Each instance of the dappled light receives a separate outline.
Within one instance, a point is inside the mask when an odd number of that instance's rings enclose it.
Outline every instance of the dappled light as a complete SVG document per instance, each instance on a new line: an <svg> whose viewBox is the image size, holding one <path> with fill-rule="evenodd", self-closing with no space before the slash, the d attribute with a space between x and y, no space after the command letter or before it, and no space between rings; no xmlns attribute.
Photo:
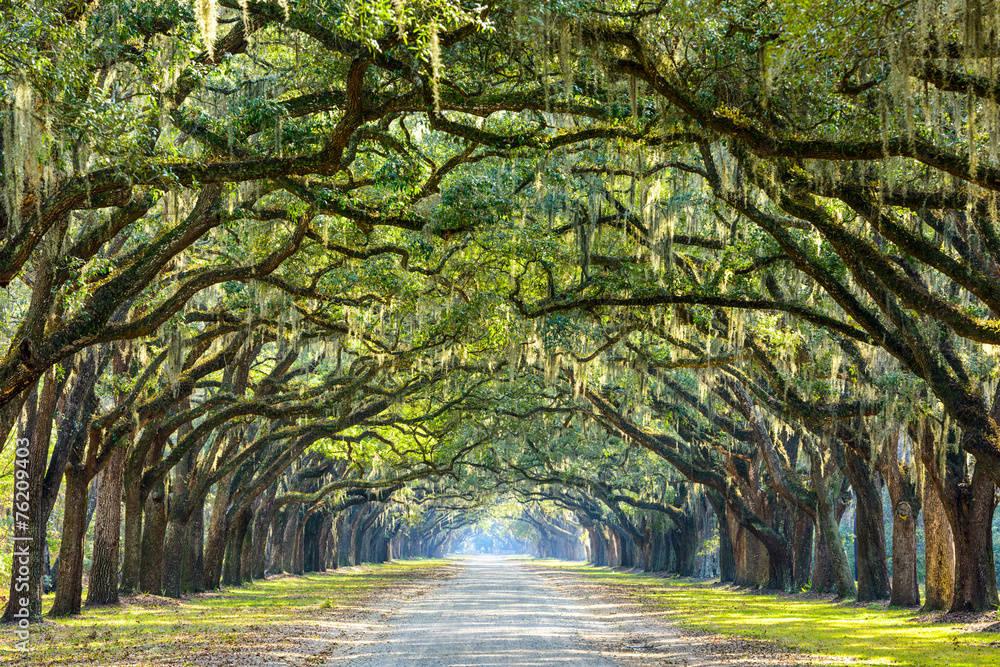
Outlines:
<svg viewBox="0 0 1000 667"><path fill-rule="evenodd" d="M625 637L618 618L597 601L568 596L552 589L545 580L500 557L490 556L469 556L461 561L466 568L439 593L425 598L394 615L371 644L349 650L331 664L353 664L392 667L406 665L429 665L454 666L471 664L505 666L584 665L598 667L619 664L614 658L623 651ZM645 656L654 659L665 655L658 650Z"/></svg>
<svg viewBox="0 0 1000 667"><path fill-rule="evenodd" d="M592 625L596 619L585 608L565 603L536 582L522 582L510 572L508 577L498 575L501 564L488 557L473 557L467 569L450 585L446 596L436 596L411 607L388 624L389 636L369 653L352 654L351 658L368 659L368 664L385 666L418 664L457 665L472 662L483 665L536 665L613 664L587 661L591 651L581 642L579 617L586 613Z"/></svg>
<svg viewBox="0 0 1000 667"><path fill-rule="evenodd" d="M613 665L1000 664L1000 493L1000 0L772 0L37 0L0 3L0 661L20 665L303 667L307 665Z"/></svg>
<svg viewBox="0 0 1000 667"><path fill-rule="evenodd" d="M566 563L557 563L561 570L581 574L588 580L622 589L625 594L656 610L666 618L682 619L684 623L712 632L733 633L759 639L774 640L818 656L840 656L847 664L934 665L942 664L973 667L990 663L997 655L993 636L976 633L974 628L960 622L930 623L912 610L892 609L877 604L861 605L851 601L837 603L826 599L798 599L793 596L743 591L704 582L661 580L654 577L632 577L612 572L578 568Z"/></svg>

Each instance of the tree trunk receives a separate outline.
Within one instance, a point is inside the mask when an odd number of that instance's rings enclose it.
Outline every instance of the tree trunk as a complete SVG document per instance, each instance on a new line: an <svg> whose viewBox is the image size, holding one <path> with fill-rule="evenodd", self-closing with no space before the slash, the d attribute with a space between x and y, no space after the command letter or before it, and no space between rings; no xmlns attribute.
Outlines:
<svg viewBox="0 0 1000 667"><path fill-rule="evenodd" d="M695 531L691 530L679 530L674 533L674 538L672 544L676 558L677 567L676 570L679 575L683 577L689 577L694 575L694 566L698 548L698 544Z"/></svg>
<svg viewBox="0 0 1000 667"><path fill-rule="evenodd" d="M814 570L813 583L818 593L827 592L830 582L836 587L838 597L857 597L858 591L853 574L850 568L840 529L836 500L832 495L829 486L833 473L825 474L823 469L824 465L833 465L832 462L823 462L817 450L810 453L812 460L812 470L811 475L817 495L817 513L819 537L823 547L816 552L817 570Z"/></svg>
<svg viewBox="0 0 1000 667"><path fill-rule="evenodd" d="M892 597L890 602L893 606L914 607L920 605L917 569L916 523L920 507L920 499L917 493L915 472L912 466L900 464L899 450L900 438L896 433L886 443L879 458L879 469L885 479L893 511Z"/></svg>
<svg viewBox="0 0 1000 667"><path fill-rule="evenodd" d="M19 427L18 438L15 444L15 465L13 478L13 547L9 602L0 623L15 623L25 618L30 623L42 622L43 574L47 564L47 523L51 505L46 505L45 484L46 463L57 404L65 386L66 376L60 380L53 369L45 374L40 395L34 388L25 402L24 419ZM28 602L26 608L20 604L26 598ZM13 403L22 404L16 398Z"/></svg>
<svg viewBox="0 0 1000 667"><path fill-rule="evenodd" d="M916 516L909 502L902 500L895 504L893 520L893 564L891 605L903 607L915 607L920 605L917 562Z"/></svg>
<svg viewBox="0 0 1000 667"><path fill-rule="evenodd" d="M164 500L165 490L162 478L151 491L145 502L141 551L140 583L139 590L146 593L161 595L163 591L164 557L164 546L167 521L166 510Z"/></svg>
<svg viewBox="0 0 1000 667"><path fill-rule="evenodd" d="M318 570L322 572L326 571L327 555L329 543L331 538L332 526L332 518L329 514L325 514L321 529L318 550Z"/></svg>
<svg viewBox="0 0 1000 667"><path fill-rule="evenodd" d="M194 505L190 519L188 523L187 534L185 538L185 550L182 570L183 592L197 593L204 591L205 572L204 555L204 499L199 499Z"/></svg>
<svg viewBox="0 0 1000 667"><path fill-rule="evenodd" d="M285 532L290 516L287 506L283 510L275 511L272 521L271 534L271 550L266 573L270 574L282 572L283 562L282 563Z"/></svg>
<svg viewBox="0 0 1000 667"><path fill-rule="evenodd" d="M0 623L15 624L26 618L29 623L42 622L41 606L42 544L45 539L45 527L42 523L42 481L48 449L48 439L43 440L40 433L44 428L39 425L40 420L48 419L51 425L51 412L46 416L46 401L50 402L54 411L55 389L54 374L50 371L46 376L40 401L34 388L25 402L25 420L19 425L15 451L13 514L14 522L10 588L8 602ZM28 604L22 607L21 602L26 599Z"/></svg>
<svg viewBox="0 0 1000 667"><path fill-rule="evenodd" d="M857 555L856 559L858 600L863 602L889 599L891 594L888 572L882 497L871 466L851 448L846 448L847 471L857 500L855 526Z"/></svg>
<svg viewBox="0 0 1000 667"><path fill-rule="evenodd" d="M738 586L756 586L756 582L751 582L747 566L747 550L746 546L747 532L737 519L735 511L727 510L728 528L734 555L734 572L733 583Z"/></svg>
<svg viewBox="0 0 1000 667"><path fill-rule="evenodd" d="M288 515L282 537L282 551L281 569L278 571L290 572L294 572L295 546L295 540L300 519L300 507L296 504L290 506L287 511Z"/></svg>
<svg viewBox="0 0 1000 667"><path fill-rule="evenodd" d="M58 560L59 564L55 600L48 614L55 617L78 614L81 608L84 544L87 523L88 489L90 478L88 467L84 462L87 438L81 438L75 445L71 452L65 473L65 507L62 530L62 538Z"/></svg>
<svg viewBox="0 0 1000 667"><path fill-rule="evenodd" d="M93 550L93 558L88 589L87 605L117 604L119 600L119 574L120 540L123 474L127 449L123 444L119 444L114 450L101 478L98 491Z"/></svg>
<svg viewBox="0 0 1000 667"><path fill-rule="evenodd" d="M725 502L720 498L714 499L711 491L708 496L715 513L719 540L719 574L720 582L731 582L735 577L735 563L731 538L726 515Z"/></svg>
<svg viewBox="0 0 1000 667"><path fill-rule="evenodd" d="M164 540L163 553L163 575L162 580L163 594L168 597L179 598L183 590L182 577L182 572L185 550L184 538L187 531L187 523L182 520L171 517L167 523Z"/></svg>
<svg viewBox="0 0 1000 667"><path fill-rule="evenodd" d="M814 524L811 517L796 508L790 508L793 518L793 537L792 541L793 547L792 588L793 592L797 592L807 585L810 579L813 556L813 542Z"/></svg>
<svg viewBox="0 0 1000 667"><path fill-rule="evenodd" d="M303 517L297 524L293 542L293 550L292 573L298 575L304 574L304 531L305 521L307 517Z"/></svg>
<svg viewBox="0 0 1000 667"><path fill-rule="evenodd" d="M120 592L125 595L132 595L140 589L140 579L143 519L143 501L140 483L141 467L136 471L126 469L124 476L124 523L122 536L123 546L122 571L121 576Z"/></svg>
<svg viewBox="0 0 1000 667"><path fill-rule="evenodd" d="M241 576L243 569L243 546L251 521L252 514L249 507L233 516L229 522L229 527L222 583L230 587L242 584Z"/></svg>
<svg viewBox="0 0 1000 667"><path fill-rule="evenodd" d="M922 504L925 538L925 594L924 611L945 610L950 608L954 595L955 571L955 549L951 527L938 491L933 484L926 482L922 488Z"/></svg>
<svg viewBox="0 0 1000 667"><path fill-rule="evenodd" d="M304 572L310 572L319 571L321 568L320 560L321 556L320 551L320 540L322 533L324 519L323 515L317 512L311 515L306 521L303 535L304 549Z"/></svg>
<svg viewBox="0 0 1000 667"><path fill-rule="evenodd" d="M814 535L814 552L813 567L810 582L810 591L817 594L822 594L838 590L834 577L832 561L829 550L820 530L815 530Z"/></svg>
<svg viewBox="0 0 1000 667"><path fill-rule="evenodd" d="M234 473L230 473L216 484L216 493L211 515L207 542L204 552L204 585L206 590L213 590L219 587L225 550L227 546L228 523L227 514L230 497L230 489Z"/></svg>
<svg viewBox="0 0 1000 667"><path fill-rule="evenodd" d="M251 574L252 578L260 580L265 578L267 548L274 511L274 500L277 492L278 482L274 482L264 493L254 518L252 551L251 556Z"/></svg>
<svg viewBox="0 0 1000 667"><path fill-rule="evenodd" d="M982 612L996 609L999 603L995 574L992 533L992 519L996 507L995 486L981 467L977 465L970 484L960 485L957 506L957 520L952 523L956 558L955 589L950 612Z"/></svg>
<svg viewBox="0 0 1000 667"><path fill-rule="evenodd" d="M161 584L165 596L179 598L186 589L190 589L190 576L185 586L184 565L192 553L193 545L186 544L185 539L193 518L192 500L189 493L193 467L197 464L197 451L196 448L183 457L173 469L169 498L165 508L166 523L163 539L163 570ZM184 437L190 430L189 424L182 427L178 433L178 439Z"/></svg>
<svg viewBox="0 0 1000 667"><path fill-rule="evenodd" d="M342 522L343 512L341 512L332 519L331 523L329 545L329 549L330 555L328 565L329 569L338 569L340 565L339 558L339 533Z"/></svg>
<svg viewBox="0 0 1000 667"><path fill-rule="evenodd" d="M360 525L366 514L367 505L360 505L351 523L348 542L348 565L354 566L359 564L358 557L358 545Z"/></svg>
<svg viewBox="0 0 1000 667"><path fill-rule="evenodd" d="M254 523L252 519L253 515L252 510L247 510L246 529L243 535L243 542L241 550L239 580L240 584L252 582L252 563L253 541L254 537L253 532Z"/></svg>
<svg viewBox="0 0 1000 667"><path fill-rule="evenodd" d="M600 552L601 550L598 541L598 537L596 529L592 527L585 527L589 539L590 547L590 556L589 561L594 567L602 565Z"/></svg>
<svg viewBox="0 0 1000 667"><path fill-rule="evenodd" d="M734 583L740 586L747 586L760 589L775 586L774 576L779 568L772 566L770 555L764 544L747 529L737 521L733 521L730 529L732 542L734 551L735 569Z"/></svg>
<svg viewBox="0 0 1000 667"><path fill-rule="evenodd" d="M89 423L98 406L94 390L97 379L97 353L92 349L85 353L72 388L66 397L63 413L51 459L43 483L43 513L42 524L46 525L56 502L69 456L75 444L86 440Z"/></svg>
<svg viewBox="0 0 1000 667"><path fill-rule="evenodd" d="M5 445L11 432L14 428L20 415L29 392L25 390L5 403L0 408L0 453L4 450Z"/></svg>
<svg viewBox="0 0 1000 667"><path fill-rule="evenodd" d="M995 608L998 603L992 536L992 518L996 507L995 486L980 465L976 466L969 479L969 458L956 441L956 432L952 429L943 431L941 441L937 447L933 447L934 438L926 426L920 454L927 476L941 499L954 541L955 570L954 589L950 611L982 612ZM971 437L968 431L961 437ZM938 453L944 453L943 462Z"/></svg>
<svg viewBox="0 0 1000 667"><path fill-rule="evenodd" d="M627 534L623 531L619 531L619 540L622 547L622 566L628 568L635 568L637 565L637 556L636 558L637 545L635 541ZM693 571L694 563L694 558L692 554L690 567Z"/></svg>
<svg viewBox="0 0 1000 667"><path fill-rule="evenodd" d="M647 539L643 544L640 550L641 562L642 560L641 566L644 572L653 572L653 560L652 556L653 546L653 539ZM563 559L569 559L564 554Z"/></svg>
<svg viewBox="0 0 1000 667"><path fill-rule="evenodd" d="M157 561L152 565L156 571L147 576L140 573L148 554L155 555L162 552L162 544L147 552L146 537L143 521L152 518L161 522L154 526L150 538L158 533L162 540L166 517L157 517L149 513L150 508L163 507L164 495L164 482L162 476L151 483L143 484L143 473L145 469L153 466L162 459L168 436L157 432L154 439L148 444L134 443L125 465L125 516L124 551L120 591L125 594L132 594L139 590L158 593L161 589L162 562ZM191 405L186 398L178 407L183 410ZM150 495L157 495L157 499L150 504ZM186 424L185 431L191 427Z"/></svg>
<svg viewBox="0 0 1000 667"><path fill-rule="evenodd" d="M223 586L238 586L240 581L242 546L246 527L245 512L240 512L229 521L229 528L227 535L224 561L221 580Z"/></svg>

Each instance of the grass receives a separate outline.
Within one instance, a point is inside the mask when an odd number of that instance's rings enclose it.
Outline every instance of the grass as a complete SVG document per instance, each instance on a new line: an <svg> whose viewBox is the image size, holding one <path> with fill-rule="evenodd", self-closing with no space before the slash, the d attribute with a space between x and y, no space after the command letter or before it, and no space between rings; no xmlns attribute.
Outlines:
<svg viewBox="0 0 1000 667"><path fill-rule="evenodd" d="M80 617L52 620L31 628L30 652L15 652L13 630L0 626L0 664L38 666L61 665L143 666L148 665L251 665L277 661L293 652L300 661L321 663L321 654L333 647L329 638L339 633L351 616L357 616L375 595L401 589L419 580L447 576L446 560L406 560L383 565L361 566L299 576L288 575L225 591L194 595L178 601L152 596L131 597L121 606L86 609ZM46 610L52 603L50 594L42 604Z"/></svg>
<svg viewBox="0 0 1000 667"><path fill-rule="evenodd" d="M725 635L771 640L792 651L843 658L846 664L921 667L1000 667L1000 634L972 631L960 623L928 622L928 617L911 610L888 608L875 604L869 606L804 597L741 591L704 582L620 572L569 562L542 560L536 562L570 572L589 582L610 586L641 604L665 613L682 627Z"/></svg>

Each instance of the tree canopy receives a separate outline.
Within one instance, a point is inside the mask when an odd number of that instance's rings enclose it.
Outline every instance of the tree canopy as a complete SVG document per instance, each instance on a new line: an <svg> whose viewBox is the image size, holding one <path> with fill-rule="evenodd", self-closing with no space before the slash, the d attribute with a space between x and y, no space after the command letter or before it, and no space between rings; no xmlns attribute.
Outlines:
<svg viewBox="0 0 1000 667"><path fill-rule="evenodd" d="M523 2L278 0L40 0L27 4L0 1L2 199L0 210L0 456L30 440L31 521L12 530L58 544L55 615L80 611L85 560L91 560L87 603L107 603L138 590L174 595L264 577L264 573L438 551L468 535L500 545L499 522L548 555L587 558L796 591L809 585L850 597L918 605L917 516L922 518L927 608L982 611L998 605L992 531L1000 473L998 155L997 11L983 0L932 3L628 1ZM38 552L32 566L35 618L48 565ZM853 518L854 549L844 547L844 512Z"/></svg>

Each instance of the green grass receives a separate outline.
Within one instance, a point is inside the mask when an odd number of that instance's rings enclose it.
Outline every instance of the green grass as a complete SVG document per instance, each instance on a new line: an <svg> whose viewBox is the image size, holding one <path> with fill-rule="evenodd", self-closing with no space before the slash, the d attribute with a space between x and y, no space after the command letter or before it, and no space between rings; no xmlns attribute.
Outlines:
<svg viewBox="0 0 1000 667"><path fill-rule="evenodd" d="M301 576L286 576L224 591L197 595L176 601L150 596L136 597L122 606L85 609L79 617L49 621L32 627L29 653L14 652L12 629L0 626L0 665L71 665L133 666L214 664L251 665L276 659L281 652L296 651L298 642L319 636L319 627L327 638L338 631L338 623L364 612L366 601L380 592L398 588L416 580L448 576L447 560L407 560L384 565L355 567ZM45 609L51 606L51 595L42 603Z"/></svg>
<svg viewBox="0 0 1000 667"><path fill-rule="evenodd" d="M727 635L772 640L792 651L843 658L846 664L927 667L1000 667L1000 633L970 632L962 624L930 623L916 611L883 608L879 605L862 606L794 596L743 592L703 582L617 572L576 563L542 560L536 562L571 572L590 582L613 586L642 604L667 613L671 619L684 627Z"/></svg>

